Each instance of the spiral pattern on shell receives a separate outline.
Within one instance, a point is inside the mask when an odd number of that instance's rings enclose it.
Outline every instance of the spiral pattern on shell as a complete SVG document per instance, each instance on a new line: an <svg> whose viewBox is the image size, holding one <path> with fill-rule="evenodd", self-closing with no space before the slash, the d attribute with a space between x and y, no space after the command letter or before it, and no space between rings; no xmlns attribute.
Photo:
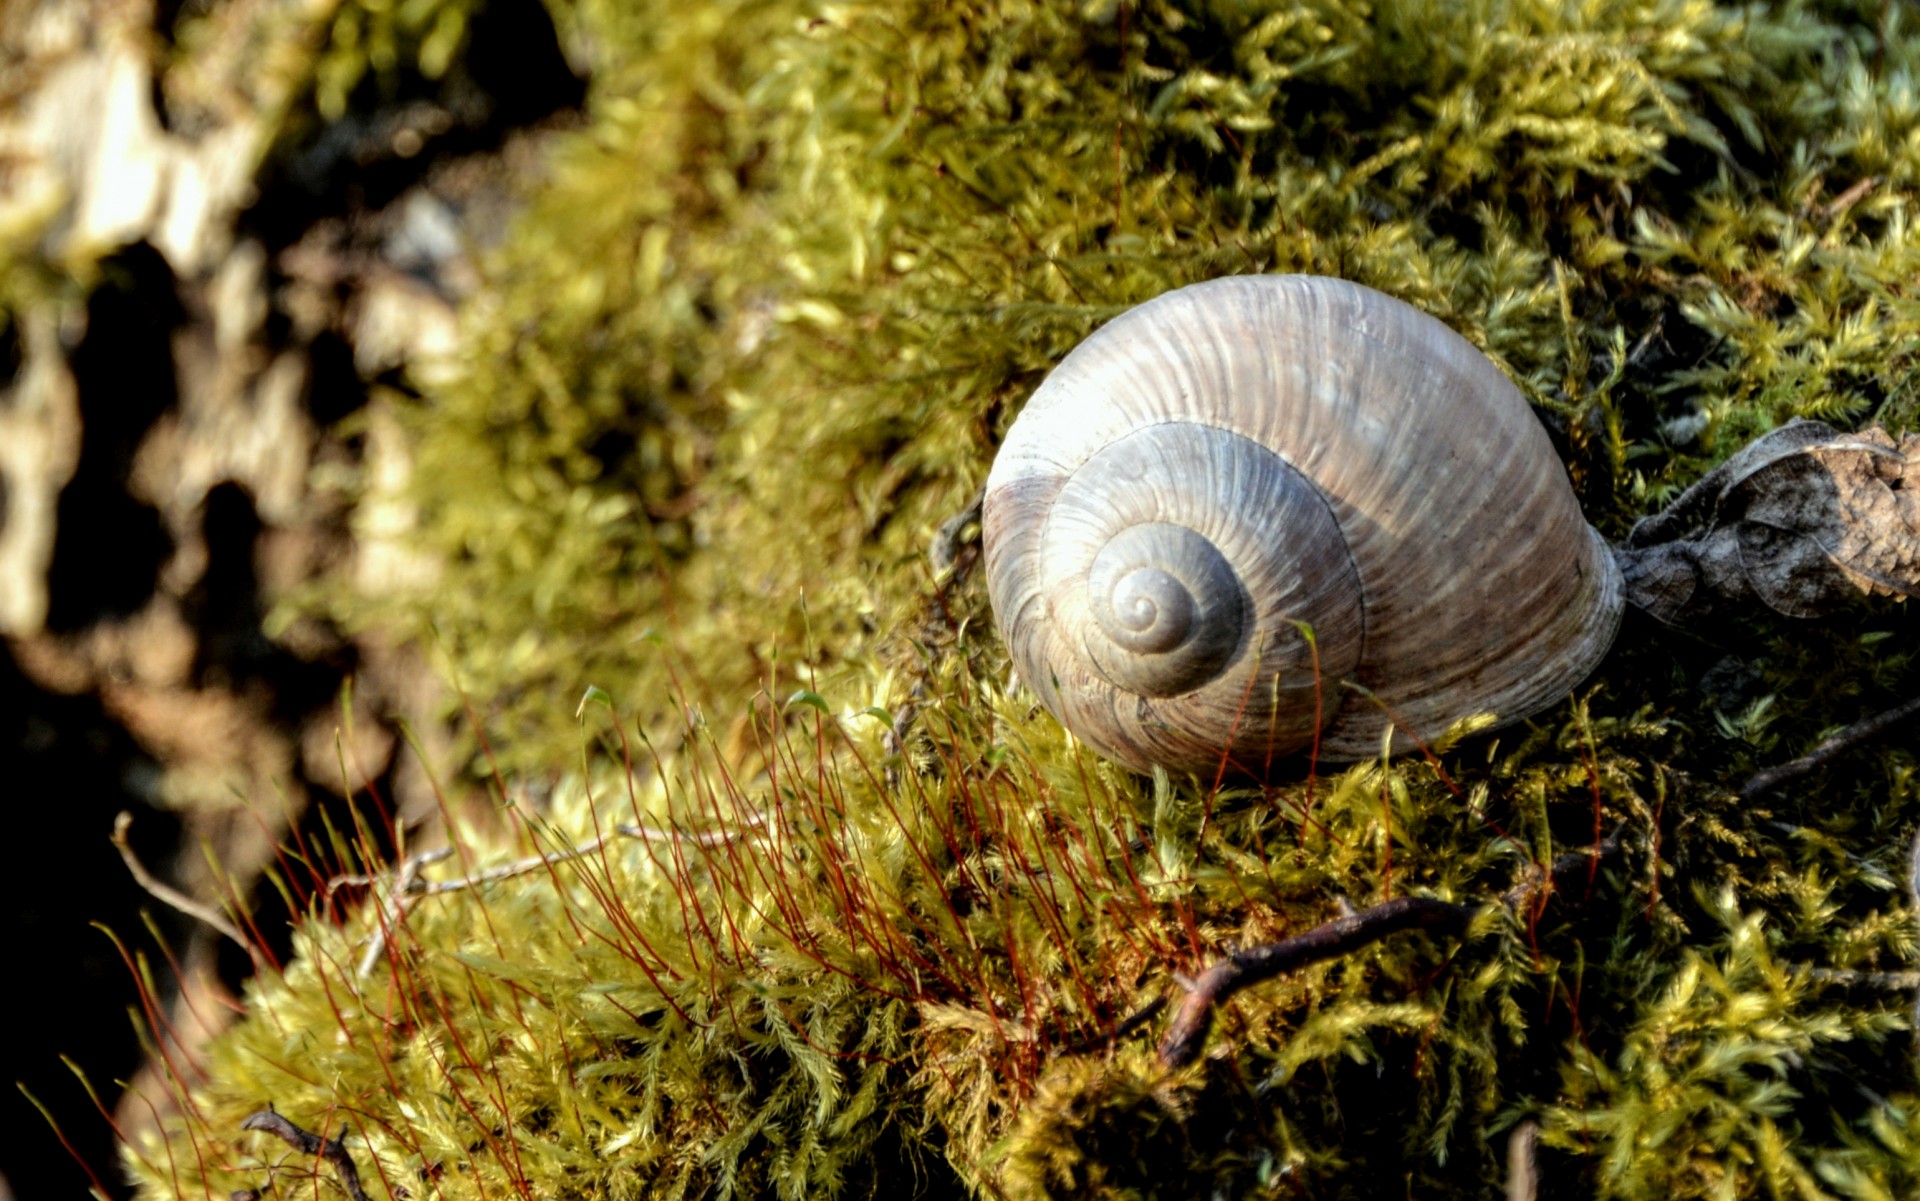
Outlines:
<svg viewBox="0 0 1920 1201"><path fill-rule="evenodd" d="M1275 760L1318 743L1326 759L1352 759L1407 746L1477 712L1513 721L1561 698L1606 652L1621 613L1619 576L1605 545L1586 524L1547 437L1512 384L1456 333L1407 305L1357 285L1315 276L1234 277L1180 289L1120 315L1073 351L1039 388L1007 435L989 478L983 516L991 604L1021 676L1062 723L1102 753L1134 767L1264 774Z"/></svg>

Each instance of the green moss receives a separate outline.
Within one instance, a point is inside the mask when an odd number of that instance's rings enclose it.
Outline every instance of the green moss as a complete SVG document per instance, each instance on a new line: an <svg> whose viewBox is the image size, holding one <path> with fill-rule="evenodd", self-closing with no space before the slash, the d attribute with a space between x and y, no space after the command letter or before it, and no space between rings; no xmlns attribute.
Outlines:
<svg viewBox="0 0 1920 1201"><path fill-rule="evenodd" d="M1909 750L1883 745L1752 804L1732 793L1746 774L1915 689L1911 618L1882 606L1813 626L1769 618L1692 635L1631 623L1597 683L1538 724L1417 761L1215 796L1201 781L1143 781L1091 760L1006 684L977 579L938 588L925 547L982 481L999 433L1042 373L1102 319L1166 288L1227 272L1317 270L1399 294L1457 327L1517 378L1560 443L1592 521L1614 534L1754 433L1795 415L1912 422L1917 30L1896 6L1571 3L809 5L772 3L576 7L561 22L597 50L587 123L561 140L467 319L467 371L408 412L425 544L445 565L431 596L335 599L341 614L434 632L510 780L549 779L582 756L571 700L598 684L644 748L632 798L597 706L581 772L471 851L485 859L583 839L621 819L744 831L723 848L613 842L606 855L417 903L391 958L362 979L352 967L373 916L307 924L297 965L260 981L187 1120L137 1168L152 1195L258 1185L285 1152L236 1133L240 1115L269 1101L307 1125L347 1120L380 1185L455 1196L814 1195L970 1190L1019 1196L1488 1196L1504 1179L1506 1130L1537 1118L1545 1196L1901 1198L1920 1188L1907 997L1843 975L1911 969L1917 951L1900 858L1920 811ZM1536 863L1619 825L1633 850L1548 913L1488 918L1463 942L1409 933L1238 997L1200 1067L1167 1073L1138 1034L1108 1050L1102 1033L1234 945L1280 937L1387 895L1493 898ZM904 748L882 737L911 704Z"/></svg>

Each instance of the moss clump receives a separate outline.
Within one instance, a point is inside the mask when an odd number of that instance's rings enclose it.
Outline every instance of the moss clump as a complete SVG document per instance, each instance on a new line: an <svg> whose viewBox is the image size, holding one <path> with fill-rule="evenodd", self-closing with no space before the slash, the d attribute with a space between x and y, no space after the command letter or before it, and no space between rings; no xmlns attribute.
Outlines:
<svg viewBox="0 0 1920 1201"><path fill-rule="evenodd" d="M468 369L409 411L425 543L446 565L432 596L336 601L351 617L433 623L511 781L551 778L581 753L567 698L600 684L621 715L543 809L519 800L486 858L590 840L620 820L730 835L641 842L417 902L368 974L354 963L378 913L306 925L298 964L262 982L183 1123L137 1167L152 1194L260 1186L274 1150L236 1135L240 1115L269 1101L310 1124L345 1120L380 1186L463 1196L798 1195L968 1189L1017 1195L1487 1196L1503 1180L1506 1130L1537 1120L1543 1195L1659 1198L1911 1196L1920 1185L1907 997L1875 985L1916 958L1901 858L1919 812L1909 751L1883 746L1758 803L1733 796L1745 774L1914 689L1912 622L1901 609L1685 634L1632 624L1594 687L1537 726L1419 760L1245 793L1129 776L1088 760L1005 682L977 581L934 579L923 550L982 480L998 433L1045 368L1108 315L1173 286L1232 271L1323 271L1380 287L1448 320L1516 377L1560 443L1593 522L1615 533L1755 432L1794 415L1908 424L1913 415L1917 30L1879 4L1449 3L1280 5L978 3L883 7L778 2L570 9L561 23L597 49L586 126L564 138L467 318ZM1496 897L1536 863L1622 826L1633 849L1562 907L1487 919L1463 941L1408 934L1238 998L1202 1067L1169 1074L1113 1026L1232 945L1281 937L1383 896Z"/></svg>

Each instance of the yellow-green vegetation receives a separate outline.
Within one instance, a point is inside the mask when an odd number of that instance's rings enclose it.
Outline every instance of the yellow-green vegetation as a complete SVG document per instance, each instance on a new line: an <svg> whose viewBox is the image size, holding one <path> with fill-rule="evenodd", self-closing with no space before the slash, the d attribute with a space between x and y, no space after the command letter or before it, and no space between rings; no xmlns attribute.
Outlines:
<svg viewBox="0 0 1920 1201"><path fill-rule="evenodd" d="M564 135L469 311L464 374L407 408L423 543L445 566L430 595L333 600L347 619L393 621L437 640L489 743L459 782L494 793L500 820L423 877L447 883L516 857L609 839L593 853L384 910L370 902L307 921L286 971L263 973L171 1133L130 1156L147 1196L308 1191L333 1169L238 1125L268 1102L308 1129L341 1130L374 1197L985 1196L1485 1198L1503 1187L1509 1130L1537 1121L1542 1197L1903 1199L1920 1193L1920 1131L1909 993L1886 985L1917 962L1903 857L1920 815L1912 753L1894 740L1750 803L1734 795L1747 774L1920 687L1907 611L1871 605L1816 625L1768 617L1693 634L1630 621L1614 656L1574 701L1533 724L1417 759L1253 788L1135 777L1085 756L1009 680L969 558L936 572L926 550L983 480L997 437L1043 372L1107 316L1171 287L1229 272L1309 271L1355 278L1439 315L1501 363L1540 409L1595 525L1615 535L1752 435L1793 416L1912 425L1920 328L1920 18L1880 2L1714 5L1698 0L846 4L584 0L557 13L595 65L583 127ZM1115 1039L1116 1025L1234 947L1283 937L1392 895L1495 899L1536 864L1618 828L1627 850L1547 910L1489 912L1463 940L1408 932L1236 997L1198 1066L1168 1071L1153 1054L1163 1016Z"/></svg>

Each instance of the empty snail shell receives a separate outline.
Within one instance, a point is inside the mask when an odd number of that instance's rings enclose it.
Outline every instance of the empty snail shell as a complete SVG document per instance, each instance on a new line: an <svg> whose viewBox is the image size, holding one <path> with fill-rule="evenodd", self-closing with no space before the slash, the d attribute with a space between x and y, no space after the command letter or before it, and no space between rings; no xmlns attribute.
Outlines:
<svg viewBox="0 0 1920 1201"><path fill-rule="evenodd" d="M1405 303L1353 283L1307 275L1224 278L1171 292L1116 317L1070 353L1046 379L1011 428L988 477L982 520L991 604L1020 676L1062 723L1098 752L1136 768L1262 773L1278 759L1315 746L1330 761L1375 756L1388 736L1399 751L1475 713L1516 721L1560 700L1607 652L1623 609L1620 574L1605 542L1586 524L1552 444L1511 381L1455 332Z"/></svg>

